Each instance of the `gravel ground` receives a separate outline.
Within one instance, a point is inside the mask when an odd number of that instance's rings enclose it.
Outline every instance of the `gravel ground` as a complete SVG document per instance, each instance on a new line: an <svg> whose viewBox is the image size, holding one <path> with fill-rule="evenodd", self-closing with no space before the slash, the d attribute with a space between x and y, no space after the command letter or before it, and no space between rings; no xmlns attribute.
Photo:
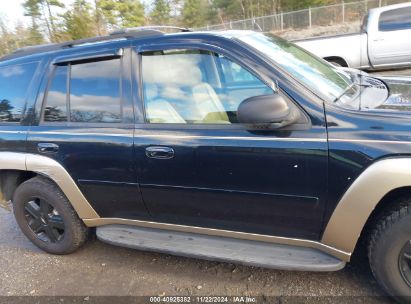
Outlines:
<svg viewBox="0 0 411 304"><path fill-rule="evenodd" d="M352 22L350 23L338 24L334 25L322 26L314 26L310 28L302 29L287 29L283 31L273 32L273 34L278 35L286 39L291 40L305 39L307 38L327 36L354 33L359 33L360 29L360 22Z"/></svg>
<svg viewBox="0 0 411 304"><path fill-rule="evenodd" d="M368 72L371 74L375 75L392 76L411 76L411 69L400 69L398 70L378 71L372 72Z"/></svg>
<svg viewBox="0 0 411 304"><path fill-rule="evenodd" d="M357 258L342 271L327 273L289 272L178 257L162 254L138 251L107 245L96 240L91 241L78 251L68 256L58 256L46 254L32 245L20 231L15 222L12 213L0 208L0 296L81 296L86 300L94 296L164 296L177 295L194 297L198 295L207 296L219 295L230 296L260 296L257 300L264 299L271 303L278 299L269 296L281 297L277 303L293 303L298 299L305 303L354 303L389 303L374 280L363 257ZM286 296L300 296L305 298L295 298Z"/></svg>

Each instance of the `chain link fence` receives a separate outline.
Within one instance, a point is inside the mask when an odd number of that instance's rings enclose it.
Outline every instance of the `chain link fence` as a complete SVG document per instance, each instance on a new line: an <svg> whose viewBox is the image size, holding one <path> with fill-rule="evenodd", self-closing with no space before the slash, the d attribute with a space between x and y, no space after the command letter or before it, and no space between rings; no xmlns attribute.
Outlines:
<svg viewBox="0 0 411 304"><path fill-rule="evenodd" d="M231 21L215 25L211 25L196 29L202 31L229 30L257 30L265 32L273 32L280 35L292 31L299 31L305 29L314 29L327 27L330 34L341 32L340 26L345 24L343 32L354 32L359 30L363 18L369 9L392 4L407 2L403 0L364 0L357 2L343 2L339 4L319 7L315 7L297 11L287 12L266 16L243 20ZM311 35L316 35L315 30Z"/></svg>

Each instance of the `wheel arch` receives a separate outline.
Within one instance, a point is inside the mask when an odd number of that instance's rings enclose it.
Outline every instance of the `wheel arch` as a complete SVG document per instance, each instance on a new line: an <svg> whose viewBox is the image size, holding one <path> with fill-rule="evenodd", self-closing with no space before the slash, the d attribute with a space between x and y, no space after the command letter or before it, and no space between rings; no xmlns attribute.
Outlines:
<svg viewBox="0 0 411 304"><path fill-rule="evenodd" d="M403 198L407 198L409 200L411 196L411 185L409 186L399 187L391 190L379 201L374 209L369 216L366 223L363 228L361 233L360 238L367 242L369 237L369 234L372 230L378 223L385 214L386 214L387 210L391 210L397 206L399 201Z"/></svg>
<svg viewBox="0 0 411 304"><path fill-rule="evenodd" d="M340 200L330 219L325 228L321 241L322 243L336 248L349 254L352 254L361 235L366 227L379 212L388 206L394 199L407 193L411 193L411 158L388 158L377 161L368 167L351 185Z"/></svg>
<svg viewBox="0 0 411 304"><path fill-rule="evenodd" d="M28 178L37 175L41 175L49 179L55 183L65 195L81 219L95 219L100 217L84 196L73 179L63 166L54 159L44 156L26 153L4 152L0 152L0 172L3 172L4 177L0 177L6 179L5 184L6 190L1 189L2 195L6 194L7 195L4 199L11 199L11 197L20 182L24 181L24 178Z"/></svg>
<svg viewBox="0 0 411 304"><path fill-rule="evenodd" d="M339 64L343 67L349 67L348 61L343 57L339 56L327 56L325 57L322 58L330 63L335 62Z"/></svg>
<svg viewBox="0 0 411 304"><path fill-rule="evenodd" d="M20 184L29 179L37 175L37 173L30 171L23 170L7 169L0 169L0 204L5 206L8 201L12 200L13 195L16 189Z"/></svg>
<svg viewBox="0 0 411 304"><path fill-rule="evenodd" d="M369 217L365 226L365 227L370 224L372 224L373 220L378 219L383 211L387 209L392 207L392 203L403 197L407 196L411 196L411 185L407 186L400 187L393 189L387 193L385 195L378 203L375 208L371 213Z"/></svg>

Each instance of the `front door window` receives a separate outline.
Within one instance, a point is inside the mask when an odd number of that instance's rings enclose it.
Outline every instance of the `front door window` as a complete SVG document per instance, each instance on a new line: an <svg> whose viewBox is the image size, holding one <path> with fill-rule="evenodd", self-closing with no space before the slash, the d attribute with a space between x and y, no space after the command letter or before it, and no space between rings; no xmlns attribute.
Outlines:
<svg viewBox="0 0 411 304"><path fill-rule="evenodd" d="M146 122L151 123L209 124L232 124L237 123L237 110L240 103L249 97L262 95L273 94L271 89L247 70L224 56L209 51L193 50L170 50L166 51L143 52L142 57L142 71L144 98L146 113Z"/></svg>

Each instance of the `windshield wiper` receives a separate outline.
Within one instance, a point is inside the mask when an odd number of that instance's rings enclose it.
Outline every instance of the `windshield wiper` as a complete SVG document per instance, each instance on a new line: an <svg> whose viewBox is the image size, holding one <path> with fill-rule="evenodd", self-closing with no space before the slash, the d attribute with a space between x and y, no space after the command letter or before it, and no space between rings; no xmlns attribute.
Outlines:
<svg viewBox="0 0 411 304"><path fill-rule="evenodd" d="M358 83L354 82L353 82L348 86L344 89L344 90L339 96L334 99L333 103L335 103L350 90L356 85L360 85Z"/></svg>
<svg viewBox="0 0 411 304"><path fill-rule="evenodd" d="M374 86L370 84L366 84L355 82L355 81L345 88L345 89L339 96L334 99L333 103L337 102L337 101L356 85L360 87L372 87Z"/></svg>

